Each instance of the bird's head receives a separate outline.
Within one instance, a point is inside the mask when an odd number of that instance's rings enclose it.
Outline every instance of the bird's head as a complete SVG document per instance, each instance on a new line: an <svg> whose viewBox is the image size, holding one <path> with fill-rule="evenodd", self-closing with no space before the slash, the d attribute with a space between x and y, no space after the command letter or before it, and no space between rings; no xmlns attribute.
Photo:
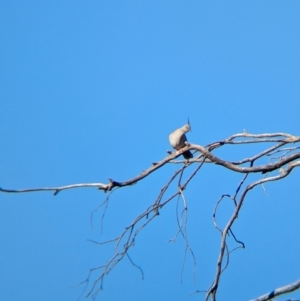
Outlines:
<svg viewBox="0 0 300 301"><path fill-rule="evenodd" d="M191 126L189 120L189 118L187 124L185 124L182 128L185 133L189 132L190 130L191 132Z"/></svg>

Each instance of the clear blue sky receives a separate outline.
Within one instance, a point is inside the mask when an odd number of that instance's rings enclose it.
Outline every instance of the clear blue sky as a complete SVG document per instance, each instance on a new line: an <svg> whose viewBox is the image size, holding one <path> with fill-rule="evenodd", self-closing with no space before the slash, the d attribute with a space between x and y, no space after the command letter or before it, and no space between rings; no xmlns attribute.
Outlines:
<svg viewBox="0 0 300 301"><path fill-rule="evenodd" d="M62 185L85 182L107 182L108 177L121 181L135 176L155 162L165 157L169 146L167 137L170 132L190 119L193 131L188 137L191 142L203 145L245 130L251 133L284 132L299 135L300 97L300 1L86 1L1 1L0 6L0 100L1 170L0 187L13 189ZM74 300L80 295L82 287L69 288L86 278L88 269L103 264L113 253L113 246L98 247L87 239L105 240L116 235L154 201L160 189L178 166L168 165L136 186L119 190L113 194L104 222L103 235L99 230L100 213L94 216L94 229L90 224L90 213L104 200L105 194L93 188L61 192L55 197L50 193L17 194L0 194L0 300L29 300L33 301ZM207 166L199 175L186 193L189 206L189 238L197 260L196 284L193 279L192 260L188 255L181 284L181 270L184 257L184 243L180 239L174 245L166 242L176 234L175 202L171 203L141 234L129 255L143 269L146 279L141 280L140 273L125 259L106 279L99 300L166 300L204 300L202 295L189 295L193 290L206 290L213 279L220 237L212 223L213 206L222 193L233 193L241 177L216 166ZM235 252L221 282L218 300L248 300L300 278L299 207L299 171L295 171L281 182L266 184L266 193L261 186L251 192L234 230L247 249ZM241 159L247 154L229 146L221 153L224 159ZM224 203L222 214L224 221L231 211Z"/></svg>

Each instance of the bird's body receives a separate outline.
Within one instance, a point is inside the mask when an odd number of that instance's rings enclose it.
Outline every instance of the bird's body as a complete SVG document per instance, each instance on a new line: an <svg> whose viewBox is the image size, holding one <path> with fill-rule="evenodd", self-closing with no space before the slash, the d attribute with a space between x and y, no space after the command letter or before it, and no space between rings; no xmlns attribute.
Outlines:
<svg viewBox="0 0 300 301"><path fill-rule="evenodd" d="M186 135L185 134L190 131L191 131L191 128L189 122L188 123L182 127L177 129L169 135L169 141L171 145L174 149L178 150L186 146L185 142L187 141ZM189 151L187 151L182 154L186 160L187 159L193 158L193 156L191 152Z"/></svg>

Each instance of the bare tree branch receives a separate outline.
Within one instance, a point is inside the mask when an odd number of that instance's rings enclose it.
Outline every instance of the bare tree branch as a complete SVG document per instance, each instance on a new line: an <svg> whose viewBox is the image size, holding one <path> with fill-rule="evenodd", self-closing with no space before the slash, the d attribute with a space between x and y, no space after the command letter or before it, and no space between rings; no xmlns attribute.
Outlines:
<svg viewBox="0 0 300 301"><path fill-rule="evenodd" d="M284 294L296 291L297 290L300 288L300 280L295 281L295 282L279 288L277 288L271 292L263 295L255 299L249 300L250 301L267 301L272 299L283 294Z"/></svg>
<svg viewBox="0 0 300 301"><path fill-rule="evenodd" d="M255 187L271 181L278 181L289 175L294 168L300 166L300 146L296 144L300 141L300 137L281 132L275 133L250 134L245 131L243 133L235 134L224 140L211 143L206 146L186 143L185 147L173 153L169 152L169 155L160 161L152 163L149 167L138 175L123 182L110 179L108 183L81 183L62 186L21 189L8 189L0 188L0 192L7 193L19 193L45 191L53 191L54 195L63 190L79 188L95 188L109 193L105 199L91 214L91 222L93 212L102 208L101 223L101 230L106 211L112 192L123 187L134 185L168 163L182 165L174 173L160 190L155 200L115 237L102 242L90 241L96 244L101 245L110 243L114 245L114 253L106 263L92 269L88 273L86 279L82 282L86 296L95 299L98 293L102 290L103 280L125 256L134 267L139 269L144 278L143 269L134 263L129 254L129 250L134 246L137 237L140 233L154 218L158 216L165 205L177 198L176 217L178 228L174 238L168 241L175 241L181 236L185 243L184 259L182 268L182 272L187 254L192 255L194 271L196 267L196 258L188 239L187 225L188 221L188 202L185 195L185 191L192 180L194 180L205 164L214 164L244 175L237 186L233 195L224 192L217 201L213 210L213 225L220 234L220 246L219 253L216 263L216 272L211 285L205 292L204 300L216 300L221 277L223 272L229 267L232 252L245 246L243 242L236 238L233 230L233 226L241 211L247 195ZM220 158L213 153L216 149L230 145L247 145L256 143L264 145L272 143L258 154L235 161L230 161ZM224 199L229 199L233 207L231 216L223 228L219 225L217 219L219 206ZM276 289L272 292L250 301L258 301L269 300L279 295L297 290L300 286L300 280L289 285ZM189 150L194 152L194 159L184 160L174 160ZM250 174L263 174L260 179L247 184L250 180ZM228 246L228 239L231 235L236 245L230 250ZM174 182L177 188L166 197L166 192L172 189ZM178 208L181 199L182 207L181 212ZM195 168L191 171L191 166L196 164ZM90 281L92 274L95 280ZM260 165L256 165L259 159ZM265 160L264 165L260 162ZM276 173L268 174L275 171Z"/></svg>

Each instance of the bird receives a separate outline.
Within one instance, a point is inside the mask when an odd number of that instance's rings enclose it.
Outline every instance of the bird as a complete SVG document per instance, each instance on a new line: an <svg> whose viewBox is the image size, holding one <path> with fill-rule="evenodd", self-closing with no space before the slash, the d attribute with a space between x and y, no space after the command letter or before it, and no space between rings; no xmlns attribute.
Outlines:
<svg viewBox="0 0 300 301"><path fill-rule="evenodd" d="M181 127L177 129L169 135L169 141L171 145L174 149L178 150L186 146L185 141L186 143L187 139L185 133L191 131L191 127L188 119L188 123ZM188 159L193 158L193 154L188 150L182 154L185 159Z"/></svg>

